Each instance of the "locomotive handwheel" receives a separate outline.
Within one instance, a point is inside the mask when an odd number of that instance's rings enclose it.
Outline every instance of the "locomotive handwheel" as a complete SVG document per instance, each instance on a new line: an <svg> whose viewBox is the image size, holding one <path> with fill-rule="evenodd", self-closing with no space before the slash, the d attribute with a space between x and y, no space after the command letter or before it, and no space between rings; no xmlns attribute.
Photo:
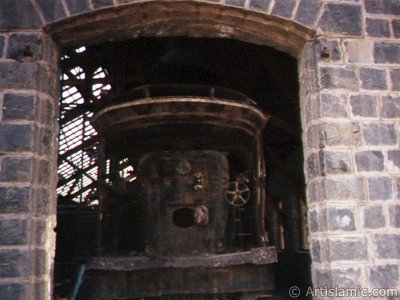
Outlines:
<svg viewBox="0 0 400 300"><path fill-rule="evenodd" d="M239 181L232 181L228 186L226 192L226 198L229 204L239 207L244 205L249 202L250 196L250 190L247 184L243 182Z"/></svg>

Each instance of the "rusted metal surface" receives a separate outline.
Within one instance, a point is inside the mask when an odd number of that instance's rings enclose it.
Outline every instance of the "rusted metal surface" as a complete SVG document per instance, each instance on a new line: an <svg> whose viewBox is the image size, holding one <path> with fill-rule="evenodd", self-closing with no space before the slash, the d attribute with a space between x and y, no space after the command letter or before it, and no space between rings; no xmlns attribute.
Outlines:
<svg viewBox="0 0 400 300"><path fill-rule="evenodd" d="M262 132L268 118L253 101L240 93L214 87L213 86L153 86L136 89L98 112L93 118L92 122L104 140L102 151L103 158L101 190L101 254L88 262L89 276L81 294L87 299L108 298L136 299L169 295L215 295L240 292L247 293L272 289L274 285L272 264L277 262L276 249L267 246L264 222L265 168L262 153Z"/></svg>

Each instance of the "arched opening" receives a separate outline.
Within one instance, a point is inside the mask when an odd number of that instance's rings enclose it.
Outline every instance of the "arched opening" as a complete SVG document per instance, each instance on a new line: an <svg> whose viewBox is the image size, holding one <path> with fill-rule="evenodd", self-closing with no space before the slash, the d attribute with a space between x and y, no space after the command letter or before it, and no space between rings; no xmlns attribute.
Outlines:
<svg viewBox="0 0 400 300"><path fill-rule="evenodd" d="M61 83L63 90L61 100L59 172L62 178L59 183L59 205L58 216L55 294L64 297L76 288L76 278L80 266L90 256L96 255L99 237L99 231L97 218L99 195L98 177L99 137L91 124L93 114L134 88L151 84L165 85L174 84L222 86L243 93L255 101L271 118L263 134L266 169L266 227L270 244L279 249L278 262L275 267L275 281L276 289L284 288L294 284L308 284L310 263L308 255L306 210L303 171L303 148L301 138L299 92L296 61L293 57L269 47L228 39L172 37L168 38L145 38L66 49L62 57L63 73ZM144 251L139 241L143 224L131 220L140 220L140 212L133 212L127 204L119 207L121 220L116 230L122 233L119 240L112 242L107 246L123 253ZM110 162L108 168L117 169L120 177L126 181L135 181L135 162L119 158ZM173 220L183 227L189 227L194 224L194 209L181 208L175 211ZM246 163L241 156L232 151L227 160L238 169L233 172L242 174L246 172ZM153 146L170 142L174 145L185 141L179 134L179 128L175 128L178 140L170 141L164 140L155 133ZM225 138L239 144L250 143L240 136L221 136L221 140ZM136 228L136 235L131 236L132 228ZM201 143L211 143L206 138ZM190 210L190 218L185 214Z"/></svg>
<svg viewBox="0 0 400 300"><path fill-rule="evenodd" d="M300 116L300 104L296 57L300 55L306 40L313 35L312 31L291 22L254 12L250 13L237 8L187 1L149 2L123 6L69 19L50 25L46 28L62 47L62 62L61 133L64 137L65 148L61 136L59 201L55 287L55 294L63 297L76 293L81 285L83 271L80 267L88 256L94 255L98 250L99 231L97 218L98 188L96 184L99 169L95 159L98 154L98 137L89 120L107 101L136 87L148 84L191 84L216 85L239 91L254 100L272 118L265 131L263 150L266 159L267 179L266 197L267 201L265 222L270 244L279 249L279 262L276 266L276 289L294 285L308 285L310 266L307 250L307 228L303 168ZM105 167L117 170L123 180L136 180L135 165L125 158L120 158ZM141 238L140 234L129 240L120 240L115 247L135 251L141 249L129 249L132 242ZM244 159L232 152L228 158L240 170ZM133 225L122 222L118 230L125 232ZM128 214L127 218L135 219L136 215ZM126 207L120 207L120 211L127 212ZM142 224L135 224L139 229Z"/></svg>

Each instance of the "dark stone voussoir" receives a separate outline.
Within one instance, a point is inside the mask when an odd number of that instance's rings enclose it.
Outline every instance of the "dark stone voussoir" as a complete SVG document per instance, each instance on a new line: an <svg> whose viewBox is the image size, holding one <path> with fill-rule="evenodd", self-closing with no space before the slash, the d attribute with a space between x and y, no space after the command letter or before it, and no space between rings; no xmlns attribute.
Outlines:
<svg viewBox="0 0 400 300"><path fill-rule="evenodd" d="M271 0L251 0L250 3L250 8L253 9L257 10L266 11L269 7Z"/></svg>
<svg viewBox="0 0 400 300"><path fill-rule="evenodd" d="M42 25L40 18L33 5L31 0L0 0L0 28L5 29L25 29L40 28Z"/></svg>
<svg viewBox="0 0 400 300"><path fill-rule="evenodd" d="M316 20L316 18L320 10L322 5L320 0L301 0L300 4L299 4L295 18L295 20L307 26L312 26Z"/></svg>
<svg viewBox="0 0 400 300"><path fill-rule="evenodd" d="M75 14L85 12L87 12L89 9L87 1L77 0L66 0L67 5L69 10L71 14Z"/></svg>
<svg viewBox="0 0 400 300"><path fill-rule="evenodd" d="M33 143L35 130L33 125L25 125L10 124L6 125L0 126L0 152L19 151L29 151L33 150Z"/></svg>
<svg viewBox="0 0 400 300"><path fill-rule="evenodd" d="M245 6L245 0L227 0L224 2L228 5L243 7Z"/></svg>
<svg viewBox="0 0 400 300"><path fill-rule="evenodd" d="M275 1L274 8L273 6L272 14L278 16L289 18L290 18L293 12L293 10L296 4L296 0L282 0L278 1Z"/></svg>
<svg viewBox="0 0 400 300"><path fill-rule="evenodd" d="M397 0L364 0L365 6L367 13L376 14L398 15L400 15L400 2Z"/></svg>
<svg viewBox="0 0 400 300"><path fill-rule="evenodd" d="M362 27L361 8L359 5L345 4L336 4L332 3L327 5L325 11L321 18L319 22L319 27L325 32L335 33L347 35L358 36L362 35Z"/></svg>
<svg viewBox="0 0 400 300"><path fill-rule="evenodd" d="M50 23L55 21L66 17L66 13L64 10L61 0L52 0L50 1L46 0L36 0L38 4L41 9L46 22Z"/></svg>
<svg viewBox="0 0 400 300"><path fill-rule="evenodd" d="M114 4L113 0L91 0L94 7L95 9L100 8L108 6L112 6Z"/></svg>

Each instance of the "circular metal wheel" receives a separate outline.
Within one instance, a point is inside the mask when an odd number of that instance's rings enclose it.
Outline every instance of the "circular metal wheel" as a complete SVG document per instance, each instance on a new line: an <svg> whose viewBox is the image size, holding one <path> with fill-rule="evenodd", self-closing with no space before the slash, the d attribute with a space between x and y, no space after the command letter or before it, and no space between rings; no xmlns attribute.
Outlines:
<svg viewBox="0 0 400 300"><path fill-rule="evenodd" d="M232 181L228 186L226 192L226 198L229 204L239 207L244 205L249 201L250 197L250 190L247 184L241 181Z"/></svg>

